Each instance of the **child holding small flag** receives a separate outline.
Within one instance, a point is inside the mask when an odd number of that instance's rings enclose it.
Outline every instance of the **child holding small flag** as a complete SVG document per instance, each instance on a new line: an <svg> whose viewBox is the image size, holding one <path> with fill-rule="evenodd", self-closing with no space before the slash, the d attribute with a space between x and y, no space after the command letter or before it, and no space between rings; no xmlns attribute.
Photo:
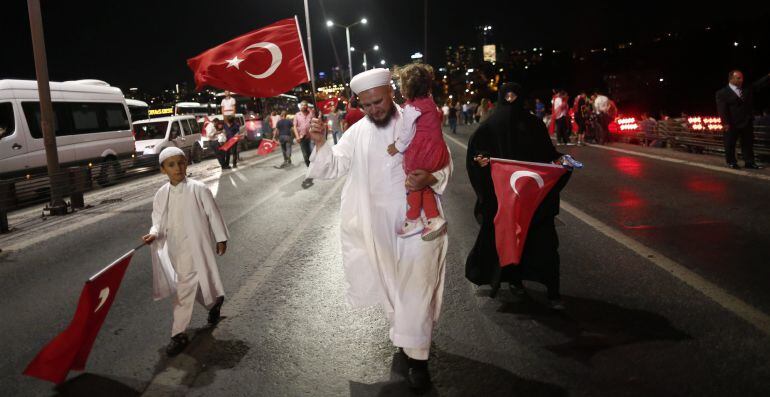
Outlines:
<svg viewBox="0 0 770 397"><path fill-rule="evenodd" d="M153 282L153 297L157 300L174 295L172 338L165 351L170 357L179 354L190 342L185 331L191 320L195 299L209 309L208 323L214 325L219 321L221 307L224 301L224 293L214 253L221 256L225 253L229 236L225 223L211 192L203 183L186 177L187 160L183 151L176 147L169 147L162 151L159 158L162 172L169 177L169 182L161 187L155 195L152 216L152 226L149 233L141 238L147 244L152 244Z"/></svg>

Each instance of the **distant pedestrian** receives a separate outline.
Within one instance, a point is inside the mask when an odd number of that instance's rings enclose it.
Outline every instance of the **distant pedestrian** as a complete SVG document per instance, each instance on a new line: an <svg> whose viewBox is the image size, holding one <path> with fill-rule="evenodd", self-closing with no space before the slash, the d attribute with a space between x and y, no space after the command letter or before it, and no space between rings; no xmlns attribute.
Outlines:
<svg viewBox="0 0 770 397"><path fill-rule="evenodd" d="M470 105L468 102L462 104L462 110L463 124L471 124Z"/></svg>
<svg viewBox="0 0 770 397"><path fill-rule="evenodd" d="M552 114L552 122L554 127L554 131L557 138L557 144L567 145L570 141L571 129L571 118L569 113L568 97L566 91L559 91L557 95L554 99Z"/></svg>
<svg viewBox="0 0 770 397"><path fill-rule="evenodd" d="M449 103L450 102L446 102L441 108L443 117L443 123L441 123L445 126L448 125L449 104Z"/></svg>
<svg viewBox="0 0 770 397"><path fill-rule="evenodd" d="M309 105L307 101L302 101L300 104L300 111L295 114L293 121L295 140L299 144L306 166L310 166L310 156L312 152L311 140L308 133L313 115L309 109ZM305 178L302 183L302 188L307 188L313 185L313 178Z"/></svg>
<svg viewBox="0 0 770 397"><path fill-rule="evenodd" d="M153 297L157 300L173 295L173 322L170 342L166 349L167 356L174 356L182 352L189 342L189 338L185 332L191 320L196 300L208 309L208 324L213 325L218 323L225 294L216 262L216 255L225 255L229 235L227 227L211 192L205 184L186 177L187 161L183 151L176 147L168 147L161 152L159 159L162 172L168 177L169 181L159 189L154 198L152 216L152 226L148 234L142 237L143 243L152 245L151 253L153 268Z"/></svg>
<svg viewBox="0 0 770 397"><path fill-rule="evenodd" d="M586 130L589 116L587 105L588 99L585 92L583 91L575 98L573 106L573 113L575 121L578 127L577 136L577 145L581 147L584 143Z"/></svg>
<svg viewBox="0 0 770 397"><path fill-rule="evenodd" d="M225 91L225 96L221 102L221 113L223 116L234 115L236 114L236 100L231 95L230 91Z"/></svg>
<svg viewBox="0 0 770 397"><path fill-rule="evenodd" d="M483 98L480 103L475 112L476 116L476 121L479 123L485 121L489 114L490 110L491 110L489 106L490 102L487 98Z"/></svg>
<svg viewBox="0 0 770 397"><path fill-rule="evenodd" d="M282 118L280 114L280 112L274 111L271 113L270 120L270 126L272 129L276 128L277 124Z"/></svg>
<svg viewBox="0 0 770 397"><path fill-rule="evenodd" d="M457 128L459 113L457 106L450 106L449 108L449 112L447 118L450 130L454 134L458 133L457 132Z"/></svg>
<svg viewBox="0 0 770 397"><path fill-rule="evenodd" d="M354 97L349 100L349 101L343 121L341 126L343 132L344 132L361 119L365 116L364 112L359 108L359 104L357 99Z"/></svg>
<svg viewBox="0 0 770 397"><path fill-rule="evenodd" d="M610 101L608 97L604 95L597 95L594 102L594 111L596 119L596 143L603 145L609 140L609 125L612 121L609 114L610 108Z"/></svg>
<svg viewBox="0 0 770 397"><path fill-rule="evenodd" d="M214 131L206 134L209 138L209 143L221 168L225 169L230 168L225 165L225 152L219 149L221 145L225 143L227 139L224 129L224 124L222 120L215 119L212 123L214 127Z"/></svg>
<svg viewBox="0 0 770 397"><path fill-rule="evenodd" d="M294 126L292 121L287 119L287 112L283 111L280 115L280 120L276 123L276 127L274 128L273 137L279 141L281 148L284 160L282 164L275 168L285 168L291 165L292 148L294 141L294 131L293 133Z"/></svg>
<svg viewBox="0 0 770 397"><path fill-rule="evenodd" d="M542 121L544 121L543 120L545 116L545 105L539 98L535 98L535 113L536 117Z"/></svg>
<svg viewBox="0 0 770 397"><path fill-rule="evenodd" d="M753 116L753 98L755 92L765 89L770 83L770 75L766 75L748 87L744 87L744 74L739 70L734 70L729 73L729 82L727 86L716 92L716 102L718 112L724 127L724 138L725 158L728 167L735 169L739 168L735 154L736 143L740 138L741 144L741 152L744 162L744 167L750 169L758 169L763 168L755 163L753 147L754 141Z"/></svg>
<svg viewBox="0 0 770 397"><path fill-rule="evenodd" d="M240 135L240 125L234 116L230 115L231 116L225 116L224 131L227 141L234 138L235 136ZM232 168L237 168L239 148L240 144L236 143L230 149L225 152L224 161L224 169L230 169L230 159L232 159Z"/></svg>
<svg viewBox="0 0 770 397"><path fill-rule="evenodd" d="M327 119L330 124L331 130L332 135L334 144L336 145L342 133L341 123L343 116L344 105L340 102L338 102L333 111L327 115Z"/></svg>

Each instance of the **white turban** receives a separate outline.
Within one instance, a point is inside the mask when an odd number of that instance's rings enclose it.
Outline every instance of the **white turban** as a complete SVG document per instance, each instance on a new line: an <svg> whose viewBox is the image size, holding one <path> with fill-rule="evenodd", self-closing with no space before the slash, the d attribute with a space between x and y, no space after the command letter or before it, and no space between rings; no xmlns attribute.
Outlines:
<svg viewBox="0 0 770 397"><path fill-rule="evenodd" d="M185 154L182 150L177 147L168 147L164 149L160 152L159 159L159 163L162 165L163 162L170 157L179 156L185 156Z"/></svg>
<svg viewBox="0 0 770 397"><path fill-rule="evenodd" d="M391 73L389 69L381 68L375 68L358 74L351 79L350 84L350 88L355 94L359 94L364 91L377 87L384 86L389 86L391 83Z"/></svg>

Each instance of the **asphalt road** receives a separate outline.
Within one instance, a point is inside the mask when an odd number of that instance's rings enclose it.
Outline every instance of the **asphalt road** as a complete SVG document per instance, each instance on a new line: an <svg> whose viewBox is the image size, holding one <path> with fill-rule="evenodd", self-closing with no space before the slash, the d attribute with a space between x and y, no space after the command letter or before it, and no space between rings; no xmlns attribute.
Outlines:
<svg viewBox="0 0 770 397"><path fill-rule="evenodd" d="M387 338L387 324L380 309L350 310L345 306L339 243L339 181L319 181L307 190L300 188L305 168L296 149L293 168L276 171L277 158L244 160L240 169L216 175L211 183L233 238L219 264L228 298L223 312L227 317L214 330L205 328L205 310L196 307L193 323L195 338L186 352L171 361L163 356L171 325L171 302L151 300L151 268L147 249L139 250L129 268L115 302L99 336L84 373L72 373L67 382L54 388L49 384L20 374L38 350L69 323L84 279L134 246L149 226L150 205L95 207L72 221L88 225L58 234L21 250L0 253L0 304L3 326L0 390L6 395L251 395L351 395L356 396L405 395L404 366ZM470 130L464 127L449 142L456 170L443 200L450 226L445 303L432 348L431 369L435 387L430 394L445 396L651 396L770 396L770 336L728 307L686 283L572 213L562 210L557 227L561 239L562 286L567 308L563 314L545 309L543 287L529 283L532 300L516 304L505 290L491 300L486 287L477 288L464 279L464 262L478 229L470 210L475 199L464 170L464 147ZM768 182L587 147L565 149L587 164L585 169L574 175L562 196L564 201L619 233L659 252L763 313L770 313L766 260L769 212L763 210L770 186ZM142 186L148 198L158 186ZM102 215L97 222L87 223L87 218Z"/></svg>

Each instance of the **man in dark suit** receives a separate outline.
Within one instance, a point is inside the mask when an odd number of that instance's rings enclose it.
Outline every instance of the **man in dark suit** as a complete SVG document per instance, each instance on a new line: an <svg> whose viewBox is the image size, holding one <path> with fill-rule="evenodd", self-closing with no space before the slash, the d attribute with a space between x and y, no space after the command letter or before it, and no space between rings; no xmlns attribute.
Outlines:
<svg viewBox="0 0 770 397"><path fill-rule="evenodd" d="M754 139L753 122L753 98L754 92L763 89L770 81L770 75L764 76L749 87L743 88L744 77L742 71L734 70L729 73L729 84L715 93L718 112L724 126L724 143L727 166L734 169L739 168L735 154L737 140L741 139L741 150L746 169L757 169L762 168L754 162L753 143Z"/></svg>

